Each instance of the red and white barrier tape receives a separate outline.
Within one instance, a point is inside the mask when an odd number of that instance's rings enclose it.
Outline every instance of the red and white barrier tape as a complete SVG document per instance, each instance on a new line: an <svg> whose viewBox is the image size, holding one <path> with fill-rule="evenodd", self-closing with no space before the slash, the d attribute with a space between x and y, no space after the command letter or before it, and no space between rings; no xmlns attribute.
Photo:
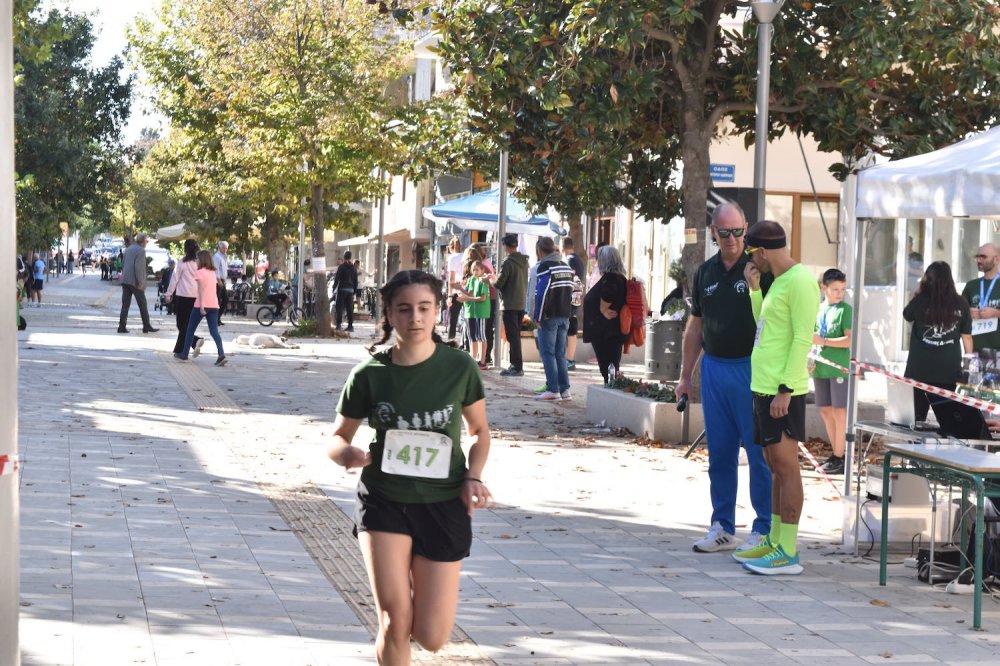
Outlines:
<svg viewBox="0 0 1000 666"><path fill-rule="evenodd" d="M827 481L834 490L836 499L840 500L840 492L836 485L825 472L820 464L812 454L807 449L802 442L798 442L799 449L803 453L810 463L820 475L823 478Z"/></svg>
<svg viewBox="0 0 1000 666"><path fill-rule="evenodd" d="M1000 404L982 400L937 387L915 380L894 374L874 365L852 359L851 363L859 368L883 375L890 379L921 389L928 393L944 397L963 404L971 406L994 415L1000 416ZM847 368L826 359L813 352L809 355L815 360L848 373L850 372Z"/></svg>
<svg viewBox="0 0 1000 666"><path fill-rule="evenodd" d="M18 457L4 454L5 455L0 455L0 476L8 474L14 474L19 469L20 465Z"/></svg>

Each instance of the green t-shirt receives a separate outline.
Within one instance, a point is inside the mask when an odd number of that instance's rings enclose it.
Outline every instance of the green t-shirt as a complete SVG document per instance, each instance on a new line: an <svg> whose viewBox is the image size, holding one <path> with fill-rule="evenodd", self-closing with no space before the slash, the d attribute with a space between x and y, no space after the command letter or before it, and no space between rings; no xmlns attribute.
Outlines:
<svg viewBox="0 0 1000 666"><path fill-rule="evenodd" d="M982 277L967 282L961 294L972 308L990 307L995 308L1000 308L1000 280L995 284L994 288L990 290L992 279L988 280ZM995 331L973 335L973 349L977 351L983 348L1000 349L1000 327ZM985 304L980 304L981 296L985 296Z"/></svg>
<svg viewBox="0 0 1000 666"><path fill-rule="evenodd" d="M813 335L820 299L817 281L809 270L800 264L796 264L775 279L765 299L760 290L751 292L751 304L757 323L757 331L751 358L751 390L759 394L777 395L780 383L792 388L792 395L806 394L809 390L808 355L812 345Z"/></svg>
<svg viewBox="0 0 1000 666"><path fill-rule="evenodd" d="M369 426L376 430L376 436L370 444L372 463L362 470L361 479L365 486L392 501L407 503L430 503L450 500L459 496L466 468L466 459L461 444L463 428L462 409L484 398L484 389L480 372L469 354L439 343L430 358L414 366L393 365L389 351L380 352L356 366L347 379L337 409L344 417L367 420ZM453 444L448 478L431 479L384 473L381 468L385 436L388 429L433 431L448 436Z"/></svg>
<svg viewBox="0 0 1000 666"><path fill-rule="evenodd" d="M471 301L464 303L464 312L466 319L488 319L490 314L489 289L485 281L472 275L465 283L465 289L471 296L475 297L486 296L487 298L482 301L476 302Z"/></svg>
<svg viewBox="0 0 1000 666"><path fill-rule="evenodd" d="M842 301L835 304L824 303L820 309L816 321L815 332L825 338L842 338L852 326L853 308L847 303ZM846 348L823 346L820 351L820 356L843 367L849 367L850 357L850 350ZM847 373L817 361L813 374L814 378L847 378Z"/></svg>

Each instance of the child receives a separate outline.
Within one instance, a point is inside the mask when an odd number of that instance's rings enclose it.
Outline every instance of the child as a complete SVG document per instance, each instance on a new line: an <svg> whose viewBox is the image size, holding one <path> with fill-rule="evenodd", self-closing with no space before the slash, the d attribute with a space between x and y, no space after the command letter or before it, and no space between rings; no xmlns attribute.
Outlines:
<svg viewBox="0 0 1000 666"><path fill-rule="evenodd" d="M475 359L481 370L487 369L486 358L486 322L490 315L489 288L485 279L486 269L481 260L476 260L470 263L470 274L464 285L464 293L459 294L458 299L464 303L467 332L470 345L470 355Z"/></svg>
<svg viewBox="0 0 1000 666"><path fill-rule="evenodd" d="M853 317L852 307L843 301L846 289L846 275L837 268L826 270L822 278L822 289L825 295L825 301L819 309L813 343L820 346L820 356L843 367L849 367L850 359L851 329ZM820 468L828 474L844 474L844 464L847 396L847 373L817 361L813 372L815 395L815 403L818 407L834 452Z"/></svg>
<svg viewBox="0 0 1000 666"><path fill-rule="evenodd" d="M188 360L187 352L192 346L197 328L202 318L207 318L210 334L216 345L218 356L214 366L224 366L227 362L218 328L219 304L217 288L217 277L212 259L212 254L206 250L198 250L197 255L197 270L195 274L195 279L197 286L197 295L188 325L181 353L174 353L175 357L181 360ZM200 349L200 345L196 350L196 356Z"/></svg>
<svg viewBox="0 0 1000 666"><path fill-rule="evenodd" d="M355 530L367 568L379 622L376 647L378 664L410 664L410 639L431 652L444 647L452 631L457 607L461 560L469 555L472 540L471 517L474 510L488 505L492 497L481 480L490 445L482 380L468 355L444 343L434 330L443 303L442 281L420 270L399 271L382 289L383 339L368 350L374 355L356 366L347 380L340 399L329 458L346 469L361 468L355 515ZM376 430L368 452L351 444L354 434L364 421ZM468 434L475 439L466 458L461 446L463 419ZM395 345L375 354L375 347L387 341L395 330Z"/></svg>

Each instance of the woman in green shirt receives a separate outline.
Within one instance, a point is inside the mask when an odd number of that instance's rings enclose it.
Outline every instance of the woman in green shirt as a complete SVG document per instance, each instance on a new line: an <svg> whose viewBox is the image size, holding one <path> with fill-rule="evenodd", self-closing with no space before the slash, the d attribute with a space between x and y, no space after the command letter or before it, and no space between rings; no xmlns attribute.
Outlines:
<svg viewBox="0 0 1000 666"><path fill-rule="evenodd" d="M843 301L846 289L846 275L838 269L832 268L823 273L822 282L825 299L818 313L813 343L820 347L820 357L849 369L850 358L851 330L853 315L852 307ZM843 474L844 466L848 373L821 362L816 362L813 372L815 400L831 443L832 454L821 467L827 474Z"/></svg>
<svg viewBox="0 0 1000 666"><path fill-rule="evenodd" d="M368 572L379 621L376 649L379 664L410 664L410 639L432 652L448 643L457 608L461 560L469 555L472 540L471 514L491 503L491 495L481 479L491 445L481 375L471 356L443 342L434 329L442 307L442 282L424 271L399 271L381 290L383 301L383 339L371 348L372 356L354 368L341 394L329 458L346 469L361 468L355 515L355 529ZM356 431L364 420L376 431L367 451L351 444ZM462 448L462 423L474 441L466 457ZM385 344L395 331L392 347L374 354L375 346Z"/></svg>

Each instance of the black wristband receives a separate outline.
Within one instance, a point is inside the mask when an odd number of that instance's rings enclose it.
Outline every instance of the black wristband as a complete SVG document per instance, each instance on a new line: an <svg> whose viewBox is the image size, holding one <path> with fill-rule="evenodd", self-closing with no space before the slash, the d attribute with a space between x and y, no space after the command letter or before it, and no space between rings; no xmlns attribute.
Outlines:
<svg viewBox="0 0 1000 666"><path fill-rule="evenodd" d="M778 390L779 394L789 394L793 393L793 389L782 383L779 385Z"/></svg>

